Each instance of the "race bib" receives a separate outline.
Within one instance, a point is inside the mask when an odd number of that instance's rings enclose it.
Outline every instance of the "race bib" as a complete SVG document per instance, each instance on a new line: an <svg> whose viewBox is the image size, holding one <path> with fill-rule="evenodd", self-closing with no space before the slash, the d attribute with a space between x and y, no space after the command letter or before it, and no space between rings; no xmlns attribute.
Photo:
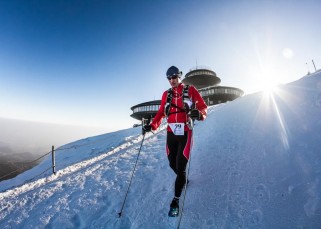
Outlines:
<svg viewBox="0 0 321 229"><path fill-rule="evenodd" d="M167 125L169 125L171 129L175 136L176 135L184 135L184 128L185 124L183 123L170 123Z"/></svg>

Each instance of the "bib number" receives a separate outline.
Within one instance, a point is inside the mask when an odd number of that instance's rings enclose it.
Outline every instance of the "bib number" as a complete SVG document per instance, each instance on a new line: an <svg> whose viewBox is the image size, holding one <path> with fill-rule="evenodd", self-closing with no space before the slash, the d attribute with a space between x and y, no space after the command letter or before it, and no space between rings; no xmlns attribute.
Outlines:
<svg viewBox="0 0 321 229"><path fill-rule="evenodd" d="M184 135L184 128L185 124L183 123L170 123L167 125L169 125L171 129L175 136L176 135Z"/></svg>

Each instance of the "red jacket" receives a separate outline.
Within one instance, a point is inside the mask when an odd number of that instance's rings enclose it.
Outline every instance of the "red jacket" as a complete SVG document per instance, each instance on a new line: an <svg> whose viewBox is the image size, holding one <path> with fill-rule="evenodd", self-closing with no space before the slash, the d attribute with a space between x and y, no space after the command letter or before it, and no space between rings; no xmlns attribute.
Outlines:
<svg viewBox="0 0 321 229"><path fill-rule="evenodd" d="M194 86L189 86L188 94L192 102L196 104L196 108L200 111L201 116L201 120L205 120L207 113L207 106L201 96L197 90ZM188 120L188 115L180 109L172 105L169 112L174 114L169 114L167 121L169 123L186 123ZM167 100L167 95L168 91L165 91L162 96L161 104L159 109L156 115L151 124L153 130L157 129L161 123L163 118L166 116L165 111L165 107ZM184 84L180 83L177 87L173 88L172 104L184 109L183 94ZM188 127L186 124L184 131L188 131ZM168 127L167 130L172 131L170 127Z"/></svg>

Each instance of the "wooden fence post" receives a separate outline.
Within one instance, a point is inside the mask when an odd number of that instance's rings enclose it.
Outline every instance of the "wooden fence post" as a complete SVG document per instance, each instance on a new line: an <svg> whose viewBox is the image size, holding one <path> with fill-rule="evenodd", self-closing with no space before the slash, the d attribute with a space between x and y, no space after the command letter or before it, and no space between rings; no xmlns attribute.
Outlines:
<svg viewBox="0 0 321 229"><path fill-rule="evenodd" d="M55 153L54 146L52 146L52 164L53 174L56 174L56 169L55 166L56 168L55 161Z"/></svg>

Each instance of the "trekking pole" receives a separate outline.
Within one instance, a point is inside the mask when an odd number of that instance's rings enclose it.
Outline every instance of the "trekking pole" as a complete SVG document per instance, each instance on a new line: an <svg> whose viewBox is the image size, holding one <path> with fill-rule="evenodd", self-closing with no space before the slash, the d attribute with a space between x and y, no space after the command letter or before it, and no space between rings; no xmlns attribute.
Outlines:
<svg viewBox="0 0 321 229"><path fill-rule="evenodd" d="M184 206L187 190L187 182L190 170L190 165L192 157L192 151L190 154L190 158L188 163L188 167L186 177L185 189L184 190L183 198L181 210L181 214L180 214L178 223L177 228L178 229L180 228L180 225L182 218ZM194 121L196 120L192 119L191 120L192 123L191 126L194 127Z"/></svg>
<svg viewBox="0 0 321 229"><path fill-rule="evenodd" d="M122 215L122 214L126 200L129 192L130 188L133 178L133 176L135 172L137 164L140 154L141 150L145 137L146 132L143 130L142 129L143 138L141 142L141 143L137 156L136 160L132 173L128 187L127 191L125 195L124 201L123 201L121 209L119 213L118 214L119 219ZM142 122L142 127L144 127L144 121L147 121L143 119ZM150 119L148 119L148 124L150 121Z"/></svg>
<svg viewBox="0 0 321 229"><path fill-rule="evenodd" d="M125 196L120 212L118 213L119 219L122 215L123 210L127 197L127 196L129 192L130 187L132 182L133 177L137 164L141 149L144 141L145 136L145 132L143 135L143 139L142 139L140 147L138 153L135 164L133 170L130 180L127 191L125 195Z"/></svg>
<svg viewBox="0 0 321 229"><path fill-rule="evenodd" d="M179 221L177 227L177 229L181 228L180 227L180 225L182 218L184 206L186 196L187 188L187 184L185 184L185 186L183 198L181 210L181 213L179 217ZM188 163L188 169L186 177L186 180L187 182L188 178L190 167L190 165L191 157Z"/></svg>

